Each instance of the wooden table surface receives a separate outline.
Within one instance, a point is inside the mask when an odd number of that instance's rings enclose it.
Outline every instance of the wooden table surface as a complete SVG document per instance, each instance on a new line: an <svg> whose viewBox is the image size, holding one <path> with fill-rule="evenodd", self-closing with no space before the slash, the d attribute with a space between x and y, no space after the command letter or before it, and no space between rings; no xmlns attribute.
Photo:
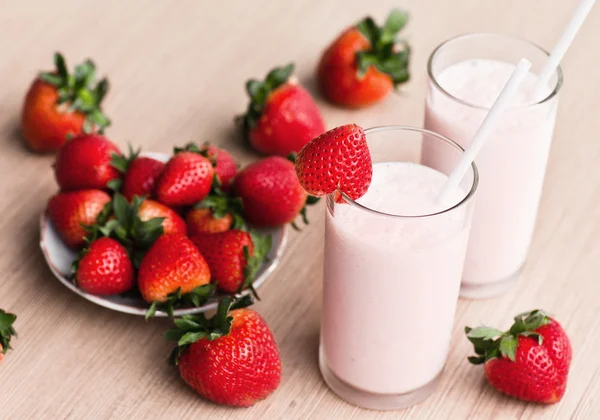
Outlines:
<svg viewBox="0 0 600 420"><path fill-rule="evenodd" d="M119 1L28 1L0 0L0 301L0 307L17 313L18 340L0 367L0 419L114 418L303 419L494 418L600 419L600 191L600 83L599 68L600 6L593 11L563 62L566 81L562 91L554 141L534 242L518 289L494 300L459 301L449 360L438 391L421 405L402 411L386 413L359 409L340 400L323 383L317 365L322 270L323 204L309 212L313 223L301 233L293 234L279 270L259 289L263 300L256 306L270 324L279 343L284 371L282 384L273 396L249 409L222 408L203 400L190 390L166 363L171 346L161 335L170 323L161 319L146 324L142 318L103 309L73 294L52 276L39 251L38 217L57 188L51 168L53 157L33 155L24 149L17 129L23 95L38 69L50 67L54 50L63 51L71 65L91 55L112 85L104 108L114 121L107 134L123 148L128 142L163 153L187 141L209 141L228 146L244 163L259 158L240 143L231 119L246 108L244 81L249 77L261 77L273 66L295 61L300 80L315 94L314 69L322 49L343 28L369 13L381 20L392 6L406 7L413 15L406 34L413 46L412 79L399 94L374 107L359 111L337 109L316 96L330 127L353 121L365 127L386 124L422 125L427 56L438 43L456 34L474 31L491 31L519 35L550 49L575 6L575 0L533 0L475 1L470 0L352 1L345 0L251 1ZM572 340L574 356L567 392L561 403L548 407L522 403L499 395L486 384L481 367L472 367L465 360L471 349L462 332L463 325L484 323L506 327L514 314L537 306L551 311L561 320Z"/></svg>

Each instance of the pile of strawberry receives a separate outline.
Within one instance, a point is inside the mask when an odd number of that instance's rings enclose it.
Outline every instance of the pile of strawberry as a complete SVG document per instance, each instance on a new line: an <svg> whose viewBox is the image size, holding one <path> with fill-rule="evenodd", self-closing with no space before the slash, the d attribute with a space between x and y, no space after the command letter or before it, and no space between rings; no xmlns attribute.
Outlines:
<svg viewBox="0 0 600 420"><path fill-rule="evenodd" d="M80 253L73 266L73 279L76 285L87 293L102 295L137 293L149 304L149 318L159 307L172 315L173 307L182 304L200 306L217 290L224 293L235 294L252 287L252 281L270 250L270 236L264 236L247 227L275 227L291 222L301 213L305 216L306 194L298 182L292 162L280 157L269 157L248 166L238 174L236 161L226 150L208 145L201 147L191 144L183 148L175 148L173 156L165 163L132 151L125 157L114 143L99 134L83 134L70 140L58 152L54 168L60 191L48 201L47 215L65 244Z"/></svg>

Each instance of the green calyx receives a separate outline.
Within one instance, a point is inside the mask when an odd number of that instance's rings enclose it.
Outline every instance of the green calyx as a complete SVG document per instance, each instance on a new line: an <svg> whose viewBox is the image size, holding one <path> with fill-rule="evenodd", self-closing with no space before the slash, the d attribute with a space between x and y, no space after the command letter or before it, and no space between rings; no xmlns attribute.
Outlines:
<svg viewBox="0 0 600 420"><path fill-rule="evenodd" d="M263 263L267 258L272 246L272 237L269 235L262 235L252 231L251 235L253 246L253 254L250 256L250 251L248 246L244 246L243 250L245 258L247 262L244 268L244 280L238 289L238 293L241 293L243 289L249 288L256 299L261 300L253 286L254 280Z"/></svg>
<svg viewBox="0 0 600 420"><path fill-rule="evenodd" d="M0 337L1 353L5 355L10 348L11 350L10 342L12 337L17 335L15 330L12 325L13 325L17 317L17 316L11 313L6 312L0 308Z"/></svg>
<svg viewBox="0 0 600 420"><path fill-rule="evenodd" d="M196 209L200 209L205 208L210 209L214 218L219 219L224 217L229 213L233 218L233 222L231 228L234 229L247 231L248 227L245 220L242 215L243 213L243 207L242 200L237 197L233 197L228 195L220 189L220 185L213 184L212 192L203 200L197 203L194 207ZM219 182L216 177L214 182Z"/></svg>
<svg viewBox="0 0 600 420"><path fill-rule="evenodd" d="M118 170L120 173L125 174L128 168L132 161L136 159L140 155L141 149L134 150L131 144L128 145L129 152L128 156L121 155L114 153L111 156L111 166ZM123 181L120 177L119 179L114 179L108 182L107 187L112 190L116 192L120 191L122 187Z"/></svg>
<svg viewBox="0 0 600 420"><path fill-rule="evenodd" d="M176 366L181 355L189 346L200 339L215 340L230 333L233 319L234 318L229 315L230 311L247 307L253 304L253 299L249 294L238 298L226 297L219 302L217 312L210 318L206 318L204 314L192 315L185 315L180 318L174 319L175 328L169 329L164 333L165 339L172 341L176 341L177 345L171 354L170 363L174 366Z"/></svg>
<svg viewBox="0 0 600 420"><path fill-rule="evenodd" d="M516 352L518 345L518 336L535 338L541 346L544 338L538 333L535 330L549 322L549 314L542 310L534 310L527 312L521 313L514 318L514 323L508 331L504 332L497 329L484 326L473 328L465 327L465 332L469 340L474 346L474 350L477 356L472 356L467 359L474 364L481 364L486 362L491 359L501 357L508 358L513 361L516 361Z"/></svg>
<svg viewBox="0 0 600 420"><path fill-rule="evenodd" d="M198 287L186 294L181 293L181 289L169 294L165 302L153 302L145 314L145 320L147 321L155 316L157 309L166 313L169 318L173 318L175 308L185 305L192 305L196 307L200 307L207 302L209 298L213 296L216 290L216 286L213 284L208 284Z"/></svg>
<svg viewBox="0 0 600 420"><path fill-rule="evenodd" d="M395 9L392 10L383 26L379 27L371 17L367 17L356 25L357 29L369 40L371 46L370 50L357 52L356 56L358 72L358 77L362 78L370 66L374 66L377 70L390 76L395 87L409 80L409 72L408 68L410 55L410 47L406 41L397 39L397 35L400 30L404 28L408 20L408 13L402 10Z"/></svg>
<svg viewBox="0 0 600 420"><path fill-rule="evenodd" d="M294 70L294 64L291 63L283 67L279 67L275 68L268 73L264 82L253 79L248 80L246 84L246 90L250 98L250 101L245 115L236 116L236 120L241 127L245 135L256 126L263 113L266 104L269 96L276 89L287 83Z"/></svg>
<svg viewBox="0 0 600 420"><path fill-rule="evenodd" d="M70 74L67 68L64 57L58 51L54 57L56 69L54 72L46 72L39 75L41 80L56 87L58 92L58 96L57 105L68 104L69 112L77 111L83 113L86 117L85 123L83 129L87 133L94 131L103 133L104 129L112 123L101 110L101 103L109 89L109 84L106 78L96 82L96 71L95 64L89 59L74 68L74 74Z"/></svg>
<svg viewBox="0 0 600 420"><path fill-rule="evenodd" d="M146 221L142 221L139 216L139 209L144 200L144 197L134 196L130 204L121 193L115 193L111 202L107 203L98 217L96 224L84 227L87 232L86 241L88 245L97 239L103 237L111 237L121 243L126 249L135 267L138 268L144 255L155 241L164 233L163 222L164 218L156 217ZM73 272L76 272L79 261L89 250L86 246L73 264Z"/></svg>

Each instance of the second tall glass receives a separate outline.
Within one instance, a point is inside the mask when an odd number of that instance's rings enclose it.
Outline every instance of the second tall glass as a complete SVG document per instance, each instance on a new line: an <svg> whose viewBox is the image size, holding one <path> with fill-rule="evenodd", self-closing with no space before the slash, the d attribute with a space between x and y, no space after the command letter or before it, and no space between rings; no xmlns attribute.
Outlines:
<svg viewBox="0 0 600 420"><path fill-rule="evenodd" d="M516 38L495 34L480 33L459 36L443 43L431 54L428 65L429 90L426 102L425 128L451 138L465 149L521 57L532 61L532 70L527 76L511 108L504 113L499 124L475 160L481 175L481 180L471 233L461 288L461 297L482 298L502 293L515 283L527 256L533 233L553 134L559 91L562 84L562 72L559 68L540 97L534 98L531 93L537 80L536 76L548 57L547 52L532 43Z"/></svg>

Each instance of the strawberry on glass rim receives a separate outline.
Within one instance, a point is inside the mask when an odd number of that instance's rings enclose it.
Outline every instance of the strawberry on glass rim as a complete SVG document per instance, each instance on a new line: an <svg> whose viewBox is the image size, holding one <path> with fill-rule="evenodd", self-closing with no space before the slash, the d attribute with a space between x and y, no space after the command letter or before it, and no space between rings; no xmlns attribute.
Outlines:
<svg viewBox="0 0 600 420"><path fill-rule="evenodd" d="M351 199L356 200L363 196L367 191L372 179L372 161L364 130L356 124L351 124L338 127L326 132L310 141L298 154L295 164L296 172L300 183L307 193L317 197L336 193L336 202L344 202L343 198L339 192L343 193Z"/></svg>
<svg viewBox="0 0 600 420"><path fill-rule="evenodd" d="M547 404L552 404L561 400L565 392L572 355L572 348L568 337L559 323L542 310L534 310L517 315L511 328L505 332L485 326L474 328L466 327L465 331L468 339L473 343L476 356L469 357L469 361L474 364L484 364L485 372L488 382L500 392L521 400Z"/></svg>

